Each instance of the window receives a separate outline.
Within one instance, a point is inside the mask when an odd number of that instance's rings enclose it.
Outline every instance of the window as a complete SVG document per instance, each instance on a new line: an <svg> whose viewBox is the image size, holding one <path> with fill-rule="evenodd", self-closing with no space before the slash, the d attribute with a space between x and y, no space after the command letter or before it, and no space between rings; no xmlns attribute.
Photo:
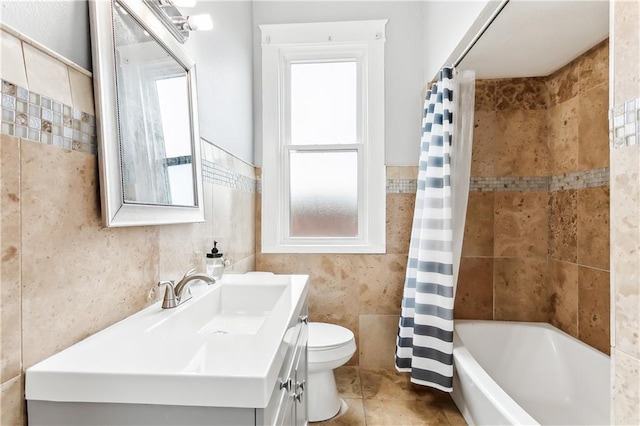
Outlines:
<svg viewBox="0 0 640 426"><path fill-rule="evenodd" d="M262 251L266 253L384 253L385 247L384 90L384 28L387 20L373 21L269 25L260 26L262 33L263 151L262 194Z"/></svg>

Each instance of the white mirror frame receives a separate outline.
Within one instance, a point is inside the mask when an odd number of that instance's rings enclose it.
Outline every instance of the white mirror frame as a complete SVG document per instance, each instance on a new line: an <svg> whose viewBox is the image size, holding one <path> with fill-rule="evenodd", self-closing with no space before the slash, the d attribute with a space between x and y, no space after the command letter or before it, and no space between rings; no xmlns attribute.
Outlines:
<svg viewBox="0 0 640 426"><path fill-rule="evenodd" d="M139 23L163 45L186 70L189 87L190 101L192 160L194 167L194 181L195 189L189 188L196 196L194 207L125 203L122 185L122 168L120 150L116 88L115 50L113 28L113 6L116 0L90 0L89 7L91 26L93 73L98 141L98 157L102 216L104 225L108 227L118 227L201 222L205 221L202 183L201 158L201 148L196 97L196 77L195 64L187 55L177 41L142 0L117 0Z"/></svg>

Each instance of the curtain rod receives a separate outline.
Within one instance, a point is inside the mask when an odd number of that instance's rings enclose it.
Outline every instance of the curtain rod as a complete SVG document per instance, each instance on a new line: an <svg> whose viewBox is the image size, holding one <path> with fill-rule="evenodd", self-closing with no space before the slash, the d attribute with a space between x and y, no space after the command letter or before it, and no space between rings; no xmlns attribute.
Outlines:
<svg viewBox="0 0 640 426"><path fill-rule="evenodd" d="M482 36L509 2L511 0L501 0L500 4L497 8L491 15L488 20L481 28L457 59L451 67L456 68Z"/></svg>

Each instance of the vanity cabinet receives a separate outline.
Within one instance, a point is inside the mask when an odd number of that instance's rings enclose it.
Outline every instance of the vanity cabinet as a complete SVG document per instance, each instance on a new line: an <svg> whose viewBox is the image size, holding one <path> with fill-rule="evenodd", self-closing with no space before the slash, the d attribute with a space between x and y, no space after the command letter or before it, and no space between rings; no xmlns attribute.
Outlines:
<svg viewBox="0 0 640 426"><path fill-rule="evenodd" d="M307 426L308 420L307 373L308 326L307 291L308 276L277 276L261 278L260 284L242 287L251 277L227 277L220 287L208 289L206 294L196 297L181 309L164 313L159 307L151 307L71 347L27 370L26 391L29 425L97 426L102 425L118 426L133 425L176 426L214 425L235 426ZM246 319L235 317L235 334L220 333L220 317L210 317L213 308L222 301L229 311L234 299L240 302ZM273 307L257 328L251 329L264 304ZM169 344L185 335L198 344ZM166 365L175 369L175 373L152 373ZM159 347L139 340L156 337L157 333ZM135 355L141 359L134 367L121 360L135 361ZM120 358L103 356L110 349ZM196 368L210 369L210 374L203 373ZM152 372L139 372L146 367Z"/></svg>
<svg viewBox="0 0 640 426"><path fill-rule="evenodd" d="M307 305L305 304L297 325L291 329L290 341L286 356L275 387L273 391L272 398L267 408L258 413L256 424L285 426L296 425L306 425L308 421L308 400L306 392L307 374L307 354L308 340Z"/></svg>
<svg viewBox="0 0 640 426"><path fill-rule="evenodd" d="M264 408L196 407L135 404L110 404L37 401L28 401L29 425L38 425L95 426L108 424L113 426L136 425L203 425L240 426L254 425L261 426L304 426L308 424L308 400L306 392L307 370L307 345L308 339L307 304L305 303L297 322L288 329L283 340L282 350L286 352L283 364L275 384L269 404Z"/></svg>

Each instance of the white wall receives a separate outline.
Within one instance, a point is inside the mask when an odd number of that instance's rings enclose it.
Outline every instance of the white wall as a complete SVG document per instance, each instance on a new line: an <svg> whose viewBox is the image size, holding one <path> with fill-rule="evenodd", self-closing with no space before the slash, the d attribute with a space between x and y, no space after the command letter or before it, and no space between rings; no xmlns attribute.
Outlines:
<svg viewBox="0 0 640 426"><path fill-rule="evenodd" d="M386 29L385 62L385 98L386 118L385 123L386 165L417 165L420 141L422 95L424 84L422 68L422 2L414 1L293 1L255 1L253 5L254 51L254 109L255 161L257 165L262 165L261 60L260 33L258 26L262 24L379 19L389 19Z"/></svg>
<svg viewBox="0 0 640 426"><path fill-rule="evenodd" d="M3 0L0 4L0 21L40 43L73 62L88 70L92 70L90 43L88 5L87 0L47 1Z"/></svg>
<svg viewBox="0 0 640 426"><path fill-rule="evenodd" d="M192 32L184 46L190 57L196 62L200 127L200 133L202 137L240 158L254 164L252 90L252 7L250 1L208 1L200 0L194 9L183 9L183 14L210 13L215 27L210 31Z"/></svg>

